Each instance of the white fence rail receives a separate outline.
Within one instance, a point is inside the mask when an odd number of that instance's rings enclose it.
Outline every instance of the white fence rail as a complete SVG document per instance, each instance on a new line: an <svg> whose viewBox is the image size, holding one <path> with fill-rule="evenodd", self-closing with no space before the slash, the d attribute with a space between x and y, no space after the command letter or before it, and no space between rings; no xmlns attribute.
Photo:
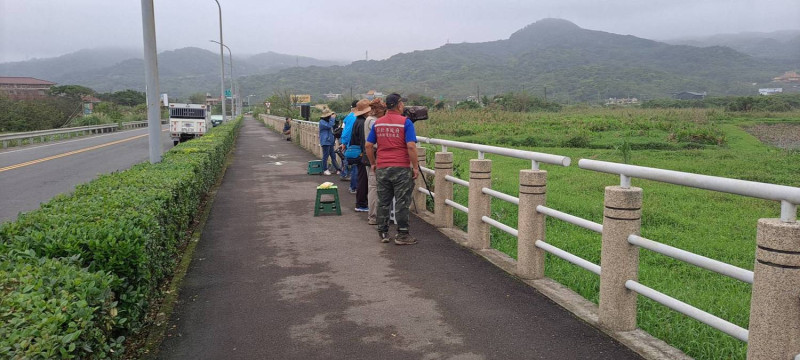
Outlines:
<svg viewBox="0 0 800 360"><path fill-rule="evenodd" d="M544 278L545 253L549 253L600 276L600 301L598 322L611 332L636 330L636 294L647 297L673 310L695 319L749 344L748 358L794 358L800 360L800 342L800 305L798 301L800 285L800 224L796 221L797 206L800 202L800 188L584 159L577 164L582 169L620 175L620 186L606 187L603 225L547 207L545 201L547 172L539 169L540 163L570 166L569 157L500 147L423 137L418 137L419 143L441 146L441 151L436 153L434 170L425 165L425 148L418 149L423 173L434 176L435 189L433 221L438 228L453 228L453 208L468 215L467 246L477 250L490 248L488 227L494 227L517 238L516 274L527 279ZM642 189L630 186L632 177L777 201L781 204L781 219L759 219L755 268L751 271L667 245L639 236L642 202ZM638 253L641 248L748 283L752 285L750 331L641 284L636 280L639 269ZM595 264L543 241L546 215L582 228L602 234L601 265ZM491 160L485 159L486 153L529 160L532 168L520 170L519 195L514 196L491 189ZM491 218L491 197L517 205L519 225L515 228ZM453 155L447 148L457 148L477 152L477 158L470 161L469 181L453 177ZM292 138L311 151L319 146L313 140L317 132L316 123L293 121ZM453 198L453 184L469 188L468 207L457 203ZM264 117L265 122L280 132L283 118ZM429 190L419 185L415 193L432 194ZM604 254L610 254L614 261L607 259Z"/></svg>

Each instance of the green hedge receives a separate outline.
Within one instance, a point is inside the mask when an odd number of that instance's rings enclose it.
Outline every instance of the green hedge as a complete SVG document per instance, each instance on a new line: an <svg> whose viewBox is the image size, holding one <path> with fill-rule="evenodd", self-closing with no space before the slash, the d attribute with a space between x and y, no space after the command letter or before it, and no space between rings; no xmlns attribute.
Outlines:
<svg viewBox="0 0 800 360"><path fill-rule="evenodd" d="M115 353L98 350L116 350L119 346L117 338L136 331L141 327L151 299L158 294L158 285L172 270L178 247L196 216L200 203L223 170L226 156L233 146L241 120L216 127L205 136L179 145L166 153L159 164L142 163L122 172L103 175L88 183L78 186L72 194L57 196L37 210L19 216L17 221L0 225L0 260L10 268L21 264L31 267L54 267L46 259L70 258L63 278L56 278L49 293L31 290L12 276L4 276L1 285L4 293L14 293L23 303L28 293L40 297L41 301L30 299L32 308L11 311L20 321L17 327L9 327L5 318L0 333L29 334L30 340L19 347L19 336L0 336L0 358L9 350L11 357L38 357L25 355L29 351L42 357L106 358ZM91 335L85 340L69 337L76 327L43 327L37 331L34 321L26 317L50 311L47 304L64 302L72 304L93 304L75 320L80 324L94 324L92 328L81 326L76 328L92 334L95 328L110 332L103 336ZM93 283L101 283L114 297L115 306L111 312L89 299L67 300L76 293L67 289L86 276L97 276ZM44 341L54 337L69 340L60 342ZM47 344L46 348L30 348L34 344ZM0 316L8 316L4 310Z"/></svg>

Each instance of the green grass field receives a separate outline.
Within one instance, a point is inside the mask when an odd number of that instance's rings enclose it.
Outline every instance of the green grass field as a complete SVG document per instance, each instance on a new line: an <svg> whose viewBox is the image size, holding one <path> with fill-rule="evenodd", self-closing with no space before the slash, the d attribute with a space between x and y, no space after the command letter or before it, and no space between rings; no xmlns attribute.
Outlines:
<svg viewBox="0 0 800 360"><path fill-rule="evenodd" d="M572 157L572 165L567 168L542 164L548 172L547 206L602 224L604 186L619 185L619 176L578 169L577 162L582 158L629 163L635 165L800 187L800 151L779 149L763 144L742 129L747 126L762 123L800 124L800 113L729 113L719 110L656 110L652 109L588 110L577 109L554 113L515 113L480 111L434 112L429 120L417 123L417 135L523 149ZM780 203L643 180L633 179L633 185L643 188L643 209L641 233L644 237L747 269L753 268L757 219L779 217ZM745 328L748 328L751 285L641 249L639 278L641 283ZM640 296L638 311L638 327L699 359L745 359L746 344ZM601 235L548 217L546 241L598 265ZM594 302L598 303L599 277L548 254L545 274ZM518 171L531 167L528 161L488 155L493 161L492 189L516 196L518 192ZM492 199L492 217L512 227L517 226L517 210L515 205ZM494 248L516 257L516 238L494 228L491 234ZM476 152L454 150L456 176L466 180L469 173L469 159L477 158ZM467 205L467 189L455 185L456 202ZM466 215L454 210L457 227L466 228Z"/></svg>

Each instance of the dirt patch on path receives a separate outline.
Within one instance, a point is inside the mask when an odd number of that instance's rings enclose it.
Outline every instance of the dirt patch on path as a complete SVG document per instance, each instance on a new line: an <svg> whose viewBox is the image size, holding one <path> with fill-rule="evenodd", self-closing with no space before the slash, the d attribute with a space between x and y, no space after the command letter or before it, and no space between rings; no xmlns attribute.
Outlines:
<svg viewBox="0 0 800 360"><path fill-rule="evenodd" d="M784 149L800 149L800 124L759 124L744 128L745 131L756 137L764 143Z"/></svg>

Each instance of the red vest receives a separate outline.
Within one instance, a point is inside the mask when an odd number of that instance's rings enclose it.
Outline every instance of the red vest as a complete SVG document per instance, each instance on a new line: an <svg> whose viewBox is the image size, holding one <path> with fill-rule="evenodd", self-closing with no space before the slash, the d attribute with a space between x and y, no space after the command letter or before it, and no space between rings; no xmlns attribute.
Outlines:
<svg viewBox="0 0 800 360"><path fill-rule="evenodd" d="M377 153L377 168L394 167L410 167L410 160L405 139L405 129L406 117L393 110L389 110L386 114L375 122L374 129L376 135Z"/></svg>

